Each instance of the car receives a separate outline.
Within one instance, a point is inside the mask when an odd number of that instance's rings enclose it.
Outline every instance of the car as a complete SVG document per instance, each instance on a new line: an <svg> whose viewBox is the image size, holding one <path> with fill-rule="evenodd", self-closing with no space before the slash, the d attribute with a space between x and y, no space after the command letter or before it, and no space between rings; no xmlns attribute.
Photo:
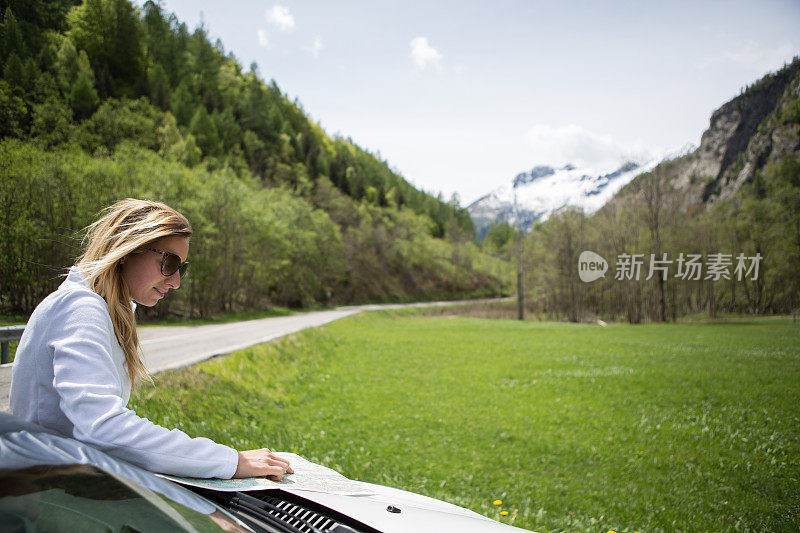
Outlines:
<svg viewBox="0 0 800 533"><path fill-rule="evenodd" d="M0 411L0 531L105 532L191 532L232 531L239 532L318 533L474 532L505 533L524 530L501 523L459 506L421 495L377 484L346 479L348 491L289 487L275 482L275 488L264 488L265 480L257 490L219 490L175 481L115 458L85 443L61 435ZM214 485L210 482L195 485Z"/></svg>

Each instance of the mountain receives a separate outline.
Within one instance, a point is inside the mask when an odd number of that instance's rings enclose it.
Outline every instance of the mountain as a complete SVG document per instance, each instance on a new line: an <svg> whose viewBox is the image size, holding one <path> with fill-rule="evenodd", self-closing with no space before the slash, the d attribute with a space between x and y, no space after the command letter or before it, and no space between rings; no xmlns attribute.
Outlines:
<svg viewBox="0 0 800 533"><path fill-rule="evenodd" d="M623 187L641 173L650 171L661 162L681 157L694 150L694 145L688 144L678 150L663 155L651 161L640 162L628 161L618 167L599 172L589 168L580 168L572 164L556 168L545 165L534 166L530 171L519 173L509 182L475 201L467 207L474 224L477 238L482 239L491 222L507 222L528 232L535 221L544 221L553 213L569 205L579 207L588 213L592 213L601 207ZM517 205L515 210L515 192Z"/></svg>
<svg viewBox="0 0 800 533"><path fill-rule="evenodd" d="M709 207L715 203L735 196L742 187L751 182L766 169L789 157L796 157L800 151L800 57L796 57L792 62L776 72L767 75L748 87L739 95L712 112L708 129L703 133L699 147L674 161L658 166L655 170L663 174L667 182L678 197L678 204L683 212ZM621 189L611 203L626 202L629 195L637 194L643 181L651 177L643 173Z"/></svg>

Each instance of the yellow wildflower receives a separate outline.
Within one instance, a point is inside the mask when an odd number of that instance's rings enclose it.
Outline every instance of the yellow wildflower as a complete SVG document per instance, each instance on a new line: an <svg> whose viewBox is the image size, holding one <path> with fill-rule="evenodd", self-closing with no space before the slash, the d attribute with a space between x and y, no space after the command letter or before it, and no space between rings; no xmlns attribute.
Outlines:
<svg viewBox="0 0 800 533"><path fill-rule="evenodd" d="M501 515L505 516L508 515L508 511L507 511L504 510L500 512L500 516Z"/></svg>
<svg viewBox="0 0 800 533"><path fill-rule="evenodd" d="M500 505L502 504L502 500L498 500L500 499L493 501L493 504L496 505Z"/></svg>

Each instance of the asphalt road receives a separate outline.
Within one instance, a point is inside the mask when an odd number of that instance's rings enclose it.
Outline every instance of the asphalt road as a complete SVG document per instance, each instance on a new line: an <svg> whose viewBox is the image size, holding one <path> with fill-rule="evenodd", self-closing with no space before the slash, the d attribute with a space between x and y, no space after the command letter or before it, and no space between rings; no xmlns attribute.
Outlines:
<svg viewBox="0 0 800 533"><path fill-rule="evenodd" d="M417 307L438 306L489 300L473 300L468 302L463 301L447 302L431 302L412 304L375 304L359 306L341 307L333 310L302 313L281 317L266 318L247 321L195 326L140 327L139 332L140 342L147 367L152 373L192 365L215 356L229 353L262 343L311 327L316 327L364 311ZM0 410L8 412L9 408L8 396L11 383L12 364L0 365Z"/></svg>

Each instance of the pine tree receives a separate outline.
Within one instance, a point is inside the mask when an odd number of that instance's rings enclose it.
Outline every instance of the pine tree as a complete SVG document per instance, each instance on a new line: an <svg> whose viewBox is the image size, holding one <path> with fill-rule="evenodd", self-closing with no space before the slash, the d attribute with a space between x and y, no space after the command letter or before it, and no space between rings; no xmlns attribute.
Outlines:
<svg viewBox="0 0 800 533"><path fill-rule="evenodd" d="M3 70L3 79L7 81L11 87L16 88L19 92L19 89L24 87L25 83L25 71L23 63L17 54L12 52L7 61Z"/></svg>
<svg viewBox="0 0 800 533"><path fill-rule="evenodd" d="M64 39L56 55L56 60L55 67L58 84L63 94L68 95L75 81L80 67L78 63L78 53L73 43L68 39Z"/></svg>
<svg viewBox="0 0 800 533"><path fill-rule="evenodd" d="M86 52L82 50L78 53L73 43L69 39L65 39L58 51L56 59L56 72L60 89L73 110L77 119L87 119L97 107L99 99L95 85L94 73L92 69Z"/></svg>
<svg viewBox="0 0 800 533"><path fill-rule="evenodd" d="M5 61L10 55L15 53L20 57L24 57L26 53L26 49L22 33L20 29L19 24L10 6L5 9L3 27L2 42L0 46L0 57Z"/></svg>
<svg viewBox="0 0 800 533"><path fill-rule="evenodd" d="M165 70L160 64L156 64L150 71L149 76L149 91L151 103L163 110L170 110L170 90L169 80Z"/></svg>
<svg viewBox="0 0 800 533"><path fill-rule="evenodd" d="M0 138L9 137L21 137L25 129L28 110L22 98L16 96L7 82L0 80Z"/></svg>
<svg viewBox="0 0 800 533"><path fill-rule="evenodd" d="M68 100L75 113L76 118L83 119L90 117L97 106L99 102L98 95L88 74L84 72L80 72L77 77L69 94Z"/></svg>
<svg viewBox="0 0 800 533"><path fill-rule="evenodd" d="M181 82L171 96L171 110L180 125L188 125L192 119L197 106L194 98L186 83Z"/></svg>
<svg viewBox="0 0 800 533"><path fill-rule="evenodd" d="M215 124L201 104L196 111L191 120L189 128L190 133L196 138L198 146L200 147L205 155L217 156L221 153L221 149L219 137Z"/></svg>

